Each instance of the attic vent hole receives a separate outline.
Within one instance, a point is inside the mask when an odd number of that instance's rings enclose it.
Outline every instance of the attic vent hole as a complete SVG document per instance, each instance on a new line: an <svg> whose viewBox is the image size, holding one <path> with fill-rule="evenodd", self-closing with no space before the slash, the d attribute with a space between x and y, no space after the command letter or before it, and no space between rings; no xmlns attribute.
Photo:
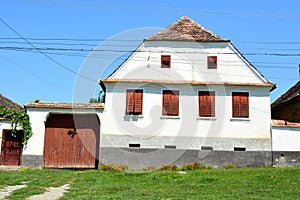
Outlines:
<svg viewBox="0 0 300 200"><path fill-rule="evenodd" d="M246 151L246 148L244 147L234 147L234 151Z"/></svg>
<svg viewBox="0 0 300 200"><path fill-rule="evenodd" d="M129 144L129 147L138 148L140 148L140 144Z"/></svg>
<svg viewBox="0 0 300 200"><path fill-rule="evenodd" d="M176 149L176 145L165 145L163 146L167 149Z"/></svg>
<svg viewBox="0 0 300 200"><path fill-rule="evenodd" d="M213 147L211 146L201 146L201 150L208 150L212 151L213 149Z"/></svg>

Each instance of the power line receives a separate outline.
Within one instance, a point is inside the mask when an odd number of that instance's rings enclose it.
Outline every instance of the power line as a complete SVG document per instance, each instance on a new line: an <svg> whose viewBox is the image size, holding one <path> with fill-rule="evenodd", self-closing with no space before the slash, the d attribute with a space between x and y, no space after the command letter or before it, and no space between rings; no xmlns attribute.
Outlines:
<svg viewBox="0 0 300 200"><path fill-rule="evenodd" d="M52 48L54 47L41 48L35 47L33 44L33 48L27 47L12 47L8 46L4 47L0 47L0 49L5 50L20 50L37 51L48 57L43 51L69 51L90 52L116 52L131 53L135 52L162 53L178 53L183 54L187 53L202 54L223 54L228 55L233 54L237 54L239 53L231 52L209 52L189 51L173 51L163 50L159 51L159 50L155 51L151 50L127 50L107 49L94 49L74 48ZM296 57L300 56L300 53L278 53L258 52L255 52L251 53L242 53L243 55L254 56L294 56ZM68 68L64 66L64 68L70 70L74 73L78 75L77 72L75 72ZM55 62L59 62L50 57L49 59L53 60ZM63 65L59 63L56 64L59 64L63 66Z"/></svg>
<svg viewBox="0 0 300 200"><path fill-rule="evenodd" d="M88 80L95 82L97 82L97 80L94 80L90 78L80 74L67 67L59 62L42 51L34 45L28 40L25 38L15 30L1 18L0 17L0 21L7 27L22 39L25 41L37 51L50 60L55 63L59 66L72 73Z"/></svg>
<svg viewBox="0 0 300 200"><path fill-rule="evenodd" d="M0 57L8 62L14 66L22 70L36 78L42 81L47 83L52 86L65 92L71 94L73 94L69 92L69 91L63 88L48 80L36 74L24 67L23 67L20 65L5 57L1 55L0 56Z"/></svg>

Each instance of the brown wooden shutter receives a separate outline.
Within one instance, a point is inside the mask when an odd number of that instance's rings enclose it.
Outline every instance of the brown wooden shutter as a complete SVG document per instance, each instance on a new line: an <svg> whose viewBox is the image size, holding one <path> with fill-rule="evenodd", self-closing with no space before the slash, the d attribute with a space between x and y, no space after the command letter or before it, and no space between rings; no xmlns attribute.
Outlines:
<svg viewBox="0 0 300 200"><path fill-rule="evenodd" d="M232 93L232 111L233 117L239 117L240 115L240 99L238 93Z"/></svg>
<svg viewBox="0 0 300 200"><path fill-rule="evenodd" d="M127 114L129 114L133 112L134 110L134 90L127 90L126 99L126 110Z"/></svg>
<svg viewBox="0 0 300 200"><path fill-rule="evenodd" d="M214 117L215 115L215 92L207 92L207 116L210 117Z"/></svg>
<svg viewBox="0 0 300 200"><path fill-rule="evenodd" d="M214 117L215 115L215 92L207 91L199 91L198 96L199 94L199 116L202 117Z"/></svg>
<svg viewBox="0 0 300 200"><path fill-rule="evenodd" d="M170 115L174 116L178 116L179 112L179 92L177 91L171 91L171 111Z"/></svg>
<svg viewBox="0 0 300 200"><path fill-rule="evenodd" d="M171 56L169 55L161 55L161 68L170 68L171 66Z"/></svg>
<svg viewBox="0 0 300 200"><path fill-rule="evenodd" d="M216 69L217 67L217 56L208 56L207 59L208 65L208 69Z"/></svg>
<svg viewBox="0 0 300 200"><path fill-rule="evenodd" d="M200 90L198 94L199 96L199 116L204 117L206 116L206 103L207 105L206 101L206 97L205 92L201 91Z"/></svg>
<svg viewBox="0 0 300 200"><path fill-rule="evenodd" d="M162 110L163 109L162 111L163 115L168 115L170 112L170 92L168 91L163 91L163 106Z"/></svg>
<svg viewBox="0 0 300 200"><path fill-rule="evenodd" d="M239 117L248 118L249 116L249 93L245 92L233 92L232 95L232 109L233 117Z"/></svg>
<svg viewBox="0 0 300 200"><path fill-rule="evenodd" d="M141 90L135 90L134 103L134 112L141 115L142 113L142 107L143 95L143 91Z"/></svg>
<svg viewBox="0 0 300 200"><path fill-rule="evenodd" d="M241 112L240 110L241 117L247 117L245 118L249 117L249 112L248 93L242 93L240 99L241 97Z"/></svg>

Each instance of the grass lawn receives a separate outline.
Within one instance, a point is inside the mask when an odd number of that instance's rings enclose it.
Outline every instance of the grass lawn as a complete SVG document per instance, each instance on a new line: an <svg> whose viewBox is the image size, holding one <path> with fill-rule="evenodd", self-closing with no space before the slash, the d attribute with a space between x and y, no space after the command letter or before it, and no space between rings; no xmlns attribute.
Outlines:
<svg viewBox="0 0 300 200"><path fill-rule="evenodd" d="M147 172L116 172L93 170L82 171L62 170L55 171L45 170L35 170L23 169L17 172L0 172L0 188L10 185L18 185L25 181L27 185L27 187L14 191L8 199L23 199L32 195L43 193L46 187L57 187L70 182L70 188L62 199L68 200L71 199L231 199L300 199L300 167L290 167L288 168L245 168L223 169L203 169L191 171L186 171L186 174L180 174L177 172L161 171Z"/></svg>

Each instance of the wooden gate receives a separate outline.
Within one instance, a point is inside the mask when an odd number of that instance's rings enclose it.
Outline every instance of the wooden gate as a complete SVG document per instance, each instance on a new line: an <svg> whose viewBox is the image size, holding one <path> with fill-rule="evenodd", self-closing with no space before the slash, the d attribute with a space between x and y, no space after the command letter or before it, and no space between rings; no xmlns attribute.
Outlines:
<svg viewBox="0 0 300 200"><path fill-rule="evenodd" d="M19 130L16 132L16 136L12 136L11 131L12 130L4 129L2 135L1 157L1 165L15 166L19 166L21 163L21 158L23 146L22 142L23 134L24 136L23 131Z"/></svg>
<svg viewBox="0 0 300 200"><path fill-rule="evenodd" d="M46 124L44 147L44 161L45 167L52 168L93 168L97 167L98 147L99 143L100 123L98 118L96 114L51 114L48 118Z"/></svg>

